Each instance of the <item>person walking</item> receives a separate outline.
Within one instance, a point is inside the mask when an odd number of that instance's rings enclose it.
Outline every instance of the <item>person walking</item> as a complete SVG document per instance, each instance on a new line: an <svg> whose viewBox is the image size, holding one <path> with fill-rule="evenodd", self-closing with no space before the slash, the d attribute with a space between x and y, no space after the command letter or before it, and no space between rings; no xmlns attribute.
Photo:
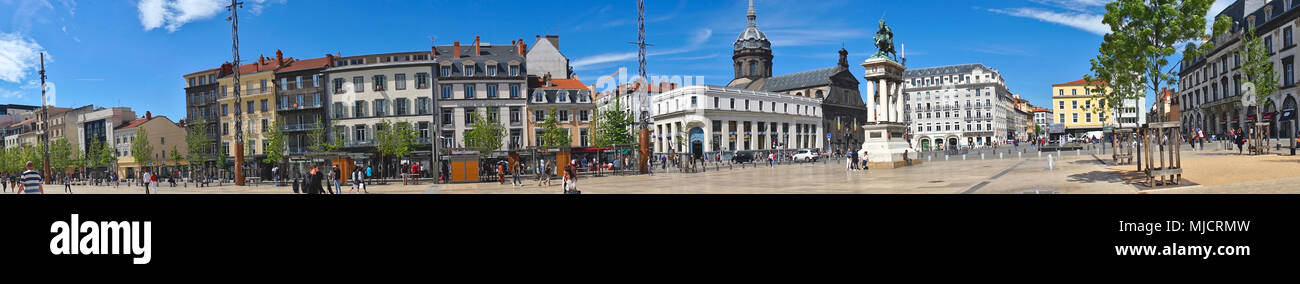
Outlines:
<svg viewBox="0 0 1300 284"><path fill-rule="evenodd" d="M143 184L145 189L145 193L146 195L150 194L149 186L150 186L149 182L153 176L147 171L148 170L144 171L141 177L141 181Z"/></svg>
<svg viewBox="0 0 1300 284"><path fill-rule="evenodd" d="M337 165L331 165L331 168L329 177L334 189L337 190L335 194L342 194L342 190L340 184L341 179L340 172Z"/></svg>
<svg viewBox="0 0 1300 284"><path fill-rule="evenodd" d="M0 174L0 187L2 187L3 191L1 192L7 192L9 187L9 180L7 172L2 174Z"/></svg>
<svg viewBox="0 0 1300 284"><path fill-rule="evenodd" d="M577 176L577 168L571 162L566 168L566 172L564 176L564 194L582 194L577 188L576 180Z"/></svg>
<svg viewBox="0 0 1300 284"><path fill-rule="evenodd" d="M1242 129L1239 128L1235 130L1235 131L1234 143L1236 144L1239 150L1239 154L1242 154L1244 150L1243 149L1243 145L1245 144L1246 140L1246 135L1244 135L1244 133Z"/></svg>
<svg viewBox="0 0 1300 284"><path fill-rule="evenodd" d="M512 186L518 188L523 186L520 174L522 166L521 163L513 163L510 171L512 176Z"/></svg>
<svg viewBox="0 0 1300 284"><path fill-rule="evenodd" d="M310 168L307 179L305 190L307 194L323 194L326 192L322 187L323 179L323 175L320 171L317 165L311 165Z"/></svg>
<svg viewBox="0 0 1300 284"><path fill-rule="evenodd" d="M65 186L65 192L69 194L72 194L72 192L70 184L71 180L70 177L65 175L63 179L63 182Z"/></svg>
<svg viewBox="0 0 1300 284"><path fill-rule="evenodd" d="M497 164L497 175L499 182L500 186L505 184L505 172L506 168L504 162L505 161L499 161Z"/></svg>
<svg viewBox="0 0 1300 284"><path fill-rule="evenodd" d="M279 186L279 178L278 171L279 167L278 166L274 166L272 169L272 174L274 186Z"/></svg>
<svg viewBox="0 0 1300 284"><path fill-rule="evenodd" d="M776 156L775 152L773 152L769 151L768 160L769 158L769 166L770 168L774 168L776 160Z"/></svg>
<svg viewBox="0 0 1300 284"><path fill-rule="evenodd" d="M25 164L26 170L21 174L21 178L19 180L23 186L23 190L21 191L16 190L16 193L21 194L44 194L42 182L42 177L40 173L34 170L34 166L33 162L29 161Z"/></svg>

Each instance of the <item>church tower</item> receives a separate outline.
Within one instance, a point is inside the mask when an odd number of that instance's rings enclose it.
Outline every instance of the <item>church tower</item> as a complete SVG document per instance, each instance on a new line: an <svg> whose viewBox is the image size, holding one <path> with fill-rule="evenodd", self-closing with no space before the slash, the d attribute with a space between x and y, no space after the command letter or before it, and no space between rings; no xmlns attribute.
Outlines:
<svg viewBox="0 0 1300 284"><path fill-rule="evenodd" d="M772 76L772 54L771 43L763 32L756 26L756 13L753 0L749 0L748 23L746 29L740 34L734 45L734 52L733 56L735 75L735 80L744 79L751 81Z"/></svg>

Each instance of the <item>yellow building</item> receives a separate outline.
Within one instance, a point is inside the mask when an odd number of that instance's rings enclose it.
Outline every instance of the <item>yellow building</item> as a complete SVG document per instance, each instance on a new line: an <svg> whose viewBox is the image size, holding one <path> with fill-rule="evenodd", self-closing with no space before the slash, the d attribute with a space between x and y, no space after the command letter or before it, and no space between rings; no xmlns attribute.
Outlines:
<svg viewBox="0 0 1300 284"><path fill-rule="evenodd" d="M1076 81L1052 85L1052 109L1054 122L1064 124L1067 134L1076 134L1096 131L1100 132L1105 126L1113 123L1112 113L1102 98L1105 94L1093 92L1096 87L1106 85L1106 82L1094 81L1090 84L1082 79ZM1104 87L1106 92L1110 91L1110 87Z"/></svg>
<svg viewBox="0 0 1300 284"><path fill-rule="evenodd" d="M218 99L220 141L227 157L233 159L235 151L236 118L242 118L245 146L245 161L258 161L257 157L264 155L267 141L263 134L276 125L276 108L275 91L279 84L275 80L275 70L291 62L293 58L284 58L278 50L275 58L259 56L254 63L239 66L241 86L236 88L233 74L219 78ZM240 102L236 103L235 92L242 92Z"/></svg>

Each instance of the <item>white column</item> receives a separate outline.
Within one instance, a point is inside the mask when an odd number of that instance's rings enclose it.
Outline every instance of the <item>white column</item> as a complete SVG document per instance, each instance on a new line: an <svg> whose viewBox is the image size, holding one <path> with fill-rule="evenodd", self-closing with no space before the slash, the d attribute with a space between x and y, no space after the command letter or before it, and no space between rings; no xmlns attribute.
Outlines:
<svg viewBox="0 0 1300 284"><path fill-rule="evenodd" d="M893 92L898 104L895 104L896 109L896 118L897 122L903 122L907 120L903 116L905 115L904 108L906 103L907 103L904 99L903 93L902 82L893 82Z"/></svg>
<svg viewBox="0 0 1300 284"><path fill-rule="evenodd" d="M824 147L824 140L825 142L824 133L824 127L820 126L820 122L818 125L819 125L816 129L815 141L816 141L814 145L819 149L823 149Z"/></svg>
<svg viewBox="0 0 1300 284"><path fill-rule="evenodd" d="M876 103L875 94L875 85L872 81L867 81L866 97L867 101L865 103L867 107L867 121L872 122L876 121L875 118Z"/></svg>
<svg viewBox="0 0 1300 284"><path fill-rule="evenodd" d="M750 121L750 130L751 138L749 142L751 150L758 150L758 121Z"/></svg>
<svg viewBox="0 0 1300 284"><path fill-rule="evenodd" d="M879 114L879 120L887 122L891 121L889 117L889 110L890 102L888 98L888 85L884 79L880 79L878 84L880 91L879 90L880 95L881 107L878 111L882 113Z"/></svg>
<svg viewBox="0 0 1300 284"><path fill-rule="evenodd" d="M719 149L715 149L715 151L720 151L723 149L728 149L729 136L729 121L725 120L722 120L722 136L719 142Z"/></svg>
<svg viewBox="0 0 1300 284"><path fill-rule="evenodd" d="M713 133L714 133L712 128L713 124L711 120L706 120L704 128L704 139L703 144L704 142L703 148L705 152L710 152L714 151L713 146Z"/></svg>

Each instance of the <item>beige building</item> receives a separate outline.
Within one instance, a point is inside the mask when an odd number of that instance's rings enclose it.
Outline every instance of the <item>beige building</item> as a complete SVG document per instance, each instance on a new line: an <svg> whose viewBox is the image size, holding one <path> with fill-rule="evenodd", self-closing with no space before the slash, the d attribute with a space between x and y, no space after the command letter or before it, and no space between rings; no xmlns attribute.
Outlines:
<svg viewBox="0 0 1300 284"><path fill-rule="evenodd" d="M591 89L580 81L575 79L551 79L549 75L544 76L530 83L531 94L529 95L528 110L532 113L527 121L528 135L527 141L529 146L542 146L540 134L544 131L542 124L547 120L553 111L556 116L559 128L567 130L571 141L570 147L590 147L594 142L595 130L592 123L595 119L595 107L593 103Z"/></svg>
<svg viewBox="0 0 1300 284"><path fill-rule="evenodd" d="M236 131L236 118L242 118L242 129L245 141L245 149L244 153L246 162L257 161L257 157L264 155L265 147L267 141L263 134L276 125L275 91L278 85L275 79L275 71L293 61L293 58L284 58L278 50L275 58L260 56L255 63L242 65L237 68L240 73L240 86L235 86L233 73L218 79L217 102L219 106L220 134L221 147L225 148L225 154L233 160ZM242 92L241 101L236 101L236 92Z"/></svg>
<svg viewBox="0 0 1300 284"><path fill-rule="evenodd" d="M139 174L142 167L153 169L166 166L186 165L186 161L174 161L170 158L171 152L174 149L183 155L187 152L186 133L185 129L165 116L154 117L147 111L145 117L131 121L114 129L113 144L117 153L117 172L124 178L135 177ZM149 161L137 161L132 154L132 144L136 138L136 133L142 129L146 131L153 150Z"/></svg>

